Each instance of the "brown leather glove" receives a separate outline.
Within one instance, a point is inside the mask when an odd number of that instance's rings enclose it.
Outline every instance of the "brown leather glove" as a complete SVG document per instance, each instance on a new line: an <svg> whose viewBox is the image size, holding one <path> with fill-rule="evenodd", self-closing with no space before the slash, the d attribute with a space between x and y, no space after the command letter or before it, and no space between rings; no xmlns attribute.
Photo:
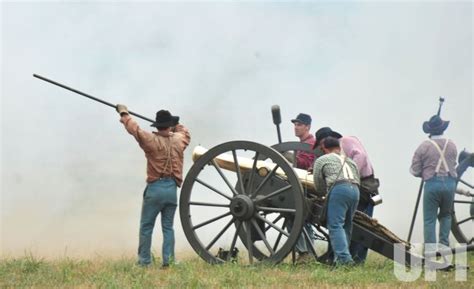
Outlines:
<svg viewBox="0 0 474 289"><path fill-rule="evenodd" d="M117 104L116 107L116 111L122 116L126 114L128 114L128 110L126 106L122 104Z"/></svg>

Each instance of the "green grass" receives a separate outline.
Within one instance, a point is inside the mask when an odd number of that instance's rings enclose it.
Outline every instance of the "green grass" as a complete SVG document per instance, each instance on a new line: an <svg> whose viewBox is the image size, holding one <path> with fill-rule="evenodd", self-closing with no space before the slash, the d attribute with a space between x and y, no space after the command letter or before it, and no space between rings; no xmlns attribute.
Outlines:
<svg viewBox="0 0 474 289"><path fill-rule="evenodd" d="M474 276L473 269L467 272L467 281L461 282L455 280L455 272L437 272L436 282L425 281L423 275L413 282L403 282L398 280L393 272L393 262L378 255L372 253L364 266L349 268L333 269L318 263L294 266L288 263L284 263L274 266L264 264L249 266L235 264L215 265L210 265L197 257L193 257L183 261L165 270L160 269L158 259L156 264L147 268L136 267L134 258L82 260L63 259L59 260L45 260L31 255L16 259L11 258L0 260L0 288L34 287L47 288L153 288L161 287L174 288L307 288L311 287L324 288L344 287L359 288L391 288L395 287L424 288L474 288L472 280ZM474 255L471 251L468 256L468 263L472 269L474 262Z"/></svg>

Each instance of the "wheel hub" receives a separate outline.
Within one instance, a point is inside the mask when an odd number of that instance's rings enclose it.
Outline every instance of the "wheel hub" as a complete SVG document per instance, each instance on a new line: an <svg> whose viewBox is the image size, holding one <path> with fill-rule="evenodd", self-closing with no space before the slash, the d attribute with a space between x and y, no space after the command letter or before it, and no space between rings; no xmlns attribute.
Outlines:
<svg viewBox="0 0 474 289"><path fill-rule="evenodd" d="M250 219L253 215L255 211L255 207L253 202L250 197L243 195L236 195L232 200L230 204L230 210L233 216L240 220L245 220Z"/></svg>

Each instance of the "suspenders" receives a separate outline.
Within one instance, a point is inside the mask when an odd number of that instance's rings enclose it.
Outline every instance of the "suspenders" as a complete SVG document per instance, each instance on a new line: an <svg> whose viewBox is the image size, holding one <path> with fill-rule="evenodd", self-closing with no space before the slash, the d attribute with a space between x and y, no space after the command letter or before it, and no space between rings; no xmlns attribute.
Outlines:
<svg viewBox="0 0 474 289"><path fill-rule="evenodd" d="M439 153L440 154L440 158L437 164L435 171L435 173L439 173L442 164L447 173L450 171L447 163L445 158L445 154L447 146L449 142L449 139L446 139L446 141L442 150L441 149L439 145L434 141L432 139L428 140L432 143Z"/></svg>
<svg viewBox="0 0 474 289"><path fill-rule="evenodd" d="M352 171L349 166L346 162L345 159L347 157L335 154L339 159L341 163L342 167L342 172L344 176L344 179L351 180L355 179Z"/></svg>

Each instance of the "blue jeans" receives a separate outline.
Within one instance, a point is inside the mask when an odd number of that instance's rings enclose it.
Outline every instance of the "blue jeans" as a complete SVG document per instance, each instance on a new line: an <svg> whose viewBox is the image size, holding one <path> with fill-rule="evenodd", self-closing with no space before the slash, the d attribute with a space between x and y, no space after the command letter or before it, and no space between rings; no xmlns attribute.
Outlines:
<svg viewBox="0 0 474 289"><path fill-rule="evenodd" d="M350 252L355 263L362 263L366 260L368 252L368 248L363 245L359 242L351 241L350 246ZM373 216L374 206L368 202L366 201L359 201L359 203L357 207L357 210L362 212L371 217Z"/></svg>
<svg viewBox="0 0 474 289"><path fill-rule="evenodd" d="M436 250L436 217L439 221L439 243L449 247L449 235L451 227L453 203L456 186L456 179L449 177L436 177L436 176L425 181L423 201L424 231L424 238L425 244L428 244L425 250L432 251Z"/></svg>
<svg viewBox="0 0 474 289"><path fill-rule="evenodd" d="M333 187L328 200L327 223L332 250L333 250L336 264L343 264L352 263L353 260L349 251L349 244L351 239L352 227L352 222L357 206L359 199L359 190L357 186L349 184L343 183L342 184L338 184Z"/></svg>
<svg viewBox="0 0 474 289"><path fill-rule="evenodd" d="M295 247L298 254L303 254L308 253L308 246L312 246L313 244L312 235L313 237L313 231L312 227L310 223L305 222L301 233L296 243ZM289 220L287 224L287 229L290 233L291 232L293 224L293 220ZM307 229L306 230L309 236L311 242L309 245L307 241L306 242L306 238L304 235L303 229Z"/></svg>
<svg viewBox="0 0 474 289"><path fill-rule="evenodd" d="M143 200L140 223L139 244L138 251L138 263L141 265L149 265L151 262L151 247L152 235L156 219L159 213L161 213L161 221L163 237L162 251L163 261L163 265L167 265L174 260L174 248L175 242L173 224L174 217L177 206L177 185L173 178L164 178L148 184L144 193Z"/></svg>

